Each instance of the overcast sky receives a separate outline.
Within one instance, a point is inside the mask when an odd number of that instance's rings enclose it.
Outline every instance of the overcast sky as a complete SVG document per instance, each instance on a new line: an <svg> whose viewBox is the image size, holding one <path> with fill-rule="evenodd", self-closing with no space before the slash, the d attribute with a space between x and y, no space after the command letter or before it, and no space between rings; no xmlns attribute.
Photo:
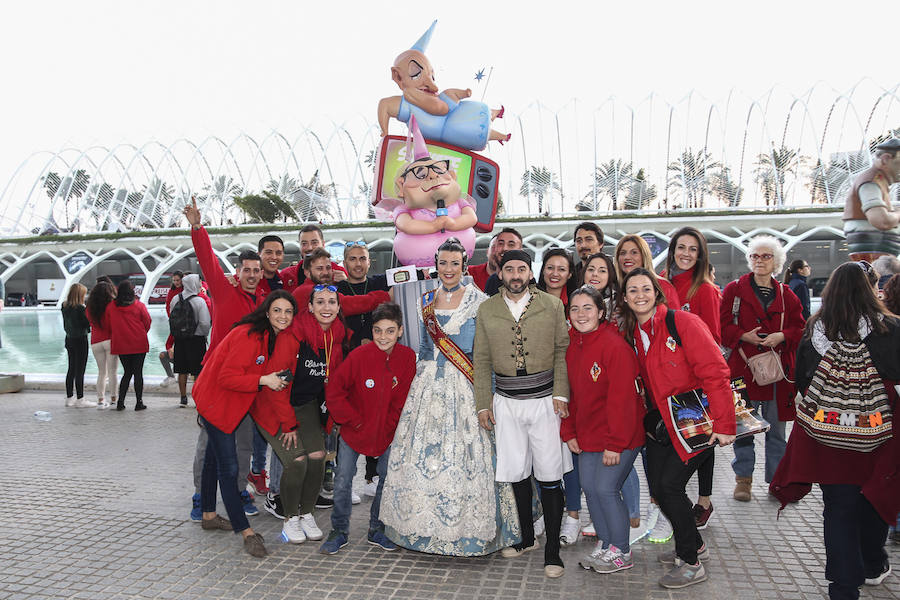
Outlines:
<svg viewBox="0 0 900 600"><path fill-rule="evenodd" d="M799 93L821 79L844 91L866 75L891 86L896 78L895 43L879 52L875 40L888 40L897 23L877 30L889 15L851 11L876 4L777 0L746 2L527 2L489 1L442 3L356 2L195 1L54 0L4 3L0 20L3 94L0 188L23 159L33 151L156 139L165 144L183 136L199 140L211 134L228 138L241 131L261 135L274 128L289 133L329 118L339 123L361 115L374 123L377 100L398 92L388 73L394 57L418 38L435 17L439 22L428 53L436 67L439 87L473 87L477 98L482 94L472 76L481 68L494 69L485 101L518 111L537 99L555 108L575 97L591 105L613 95L635 103L654 92L674 102L694 88L710 99L724 97L732 86L758 96L777 83ZM880 3L885 11L899 12L894 3Z"/></svg>

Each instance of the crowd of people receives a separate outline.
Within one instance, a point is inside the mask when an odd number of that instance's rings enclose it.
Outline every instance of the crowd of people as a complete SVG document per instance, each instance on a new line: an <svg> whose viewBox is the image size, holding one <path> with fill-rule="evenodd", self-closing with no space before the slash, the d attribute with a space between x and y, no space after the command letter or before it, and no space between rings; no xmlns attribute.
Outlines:
<svg viewBox="0 0 900 600"><path fill-rule="evenodd" d="M248 517L258 514L252 494L265 496L265 510L283 521L282 536L286 542L322 541L319 552L333 555L350 543L349 518L360 498L351 489L360 455L366 457L366 494L373 496L366 542L391 552L400 548L452 556L500 555L511 560L544 544L544 573L552 579L565 573L559 547L596 535L596 544L578 565L604 575L633 567L630 530L641 524L639 457L649 492L646 511L650 542L674 541L674 550L659 554L661 586L676 589L704 581L711 550L700 535L711 519L715 447L734 444L734 500L746 502L763 488L754 485L755 442L764 444L766 490L784 504L799 500L814 482L821 484L825 501L826 572L833 598L855 598L862 583L877 584L891 571L883 545L897 514L897 443L884 440L868 451L830 446L798 412L797 396L821 387L818 365L847 343L867 346L872 366L883 380L884 414L894 406L900 373L900 275L881 279L867 262L848 262L835 271L823 293L821 310L810 316L807 261L795 259L779 283L787 253L777 238L759 234L746 247L747 273L720 289L715 283L705 236L692 226L674 232L659 275L647 242L639 235L624 235L606 255L603 233L595 223L580 223L573 233L573 250L545 247L537 274L518 231L506 227L493 236L485 265L469 265L465 249L452 237L435 254L436 276L390 289L384 274L372 274L365 242L346 243L342 266L333 262L320 229L310 224L300 231L302 262L282 269L285 243L273 234L260 239L257 252L242 251L234 276L223 272L195 204L184 209L202 275L176 272L166 306L172 333L160 358L186 407L188 376L196 378L191 393L199 413L192 516L204 529L240 532L246 551L257 558L267 554L264 538L251 528ZM62 308L69 364L66 406L122 409L133 378L136 410L143 410L143 366L151 317L127 280L117 286L102 277L91 290L75 284ZM706 449L690 452L678 442L668 398L699 388L705 393L712 424ZM732 379L743 378L749 406L770 425L764 435L737 437ZM85 400L83 380L89 345L98 363L97 404ZM332 508L328 533L319 527L314 510ZM700 493L694 503L685 488L696 472ZM227 518L216 513L216 489L222 496ZM592 524L582 528L582 497ZM116 386L117 359L125 372Z"/></svg>

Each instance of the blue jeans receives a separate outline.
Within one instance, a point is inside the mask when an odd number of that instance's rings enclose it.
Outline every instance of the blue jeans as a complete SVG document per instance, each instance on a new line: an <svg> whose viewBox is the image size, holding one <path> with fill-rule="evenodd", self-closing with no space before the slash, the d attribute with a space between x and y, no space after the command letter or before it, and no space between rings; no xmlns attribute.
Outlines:
<svg viewBox="0 0 900 600"><path fill-rule="evenodd" d="M249 468L251 449L252 432L257 429L249 414L244 417L234 432L238 464L238 473L247 473ZM195 493L200 493L201 478L208 439L206 427L201 426L198 437L193 464L193 478ZM244 490L246 486L246 480L242 485L240 476L237 481L238 491Z"/></svg>
<svg viewBox="0 0 900 600"><path fill-rule="evenodd" d="M349 521L352 509L352 482L357 470L357 464L360 454L348 445L343 439L339 437L337 460L334 482L334 504L331 519L333 530L349 534ZM376 469L379 478L376 492L371 506L369 528L370 532L384 530L384 524L380 519L380 505L390 450L389 448L378 458Z"/></svg>
<svg viewBox="0 0 900 600"><path fill-rule="evenodd" d="M752 401L751 405L756 409L756 414L762 416L771 426L769 431L765 433L765 482L770 484L786 449L786 422L778 420L777 403L774 399L766 402ZM755 464L754 436L748 436L736 441L733 446L734 456L732 467L737 477L752 477Z"/></svg>
<svg viewBox="0 0 900 600"><path fill-rule="evenodd" d="M579 474L579 455L572 453L573 469L563 475L563 484L565 495L566 511L581 511L581 497L582 489Z"/></svg>
<svg viewBox="0 0 900 600"><path fill-rule="evenodd" d="M875 577L880 574L888 559L884 546L888 527L868 500L862 495L860 486L841 484L820 484L824 503L824 536L826 555L825 578L830 581L828 597L832 600L856 600L859 596L859 588L866 577Z"/></svg>
<svg viewBox="0 0 900 600"><path fill-rule="evenodd" d="M641 518L641 505L640 484L637 472L633 465L624 483L622 489L622 495L627 507L630 518Z"/></svg>
<svg viewBox="0 0 900 600"><path fill-rule="evenodd" d="M250 527L249 523L243 509L243 503L240 497L237 485L238 471L238 464L234 433L225 433L213 425L203 420L208 436L201 477L200 493L201 497L201 511L206 512L216 512L216 489L217 483L229 518L236 534Z"/></svg>
<svg viewBox="0 0 900 600"><path fill-rule="evenodd" d="M272 495L280 495L280 484L283 471L283 465L277 455L273 453L270 464L269 477L269 489Z"/></svg>
<svg viewBox="0 0 900 600"><path fill-rule="evenodd" d="M640 449L629 449L621 452L619 465L603 466L603 452L583 452L579 458L581 465L580 476L591 518L599 540L607 547L612 544L624 552L630 551L629 536L630 531L629 512L621 493L624 482L632 470L634 461Z"/></svg>
<svg viewBox="0 0 900 600"><path fill-rule="evenodd" d="M268 445L266 441L255 427L253 429L252 455L251 464L251 471L257 474L261 473L266 467L266 455Z"/></svg>

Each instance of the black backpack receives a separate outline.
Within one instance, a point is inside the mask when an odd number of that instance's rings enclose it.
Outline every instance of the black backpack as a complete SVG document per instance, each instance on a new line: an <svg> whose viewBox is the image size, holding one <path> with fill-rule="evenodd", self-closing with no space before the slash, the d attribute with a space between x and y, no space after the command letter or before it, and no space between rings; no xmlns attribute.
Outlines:
<svg viewBox="0 0 900 600"><path fill-rule="evenodd" d="M172 306L169 317L170 334L176 339L193 337L198 325L198 320L190 300L198 296L193 295L185 299L182 292L178 296L179 302Z"/></svg>

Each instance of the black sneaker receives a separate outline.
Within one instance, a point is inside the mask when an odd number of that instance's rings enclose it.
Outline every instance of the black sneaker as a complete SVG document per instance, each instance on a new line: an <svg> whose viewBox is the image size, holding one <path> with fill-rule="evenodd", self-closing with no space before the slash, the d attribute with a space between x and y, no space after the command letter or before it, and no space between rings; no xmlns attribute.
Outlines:
<svg viewBox="0 0 900 600"><path fill-rule="evenodd" d="M315 508L321 509L325 509L332 508L334 504L333 498L326 498L320 494L317 499L315 504Z"/></svg>
<svg viewBox="0 0 900 600"><path fill-rule="evenodd" d="M284 512L280 495L273 495L272 493L268 493L265 500L264 505L265 510L278 519L284 520Z"/></svg>
<svg viewBox="0 0 900 600"><path fill-rule="evenodd" d="M184 408L188 407L188 401L186 396L181 396L180 403L180 407Z"/></svg>
<svg viewBox="0 0 900 600"><path fill-rule="evenodd" d="M326 461L326 466L323 481L322 488L324 491L333 493L334 489L334 461Z"/></svg>

